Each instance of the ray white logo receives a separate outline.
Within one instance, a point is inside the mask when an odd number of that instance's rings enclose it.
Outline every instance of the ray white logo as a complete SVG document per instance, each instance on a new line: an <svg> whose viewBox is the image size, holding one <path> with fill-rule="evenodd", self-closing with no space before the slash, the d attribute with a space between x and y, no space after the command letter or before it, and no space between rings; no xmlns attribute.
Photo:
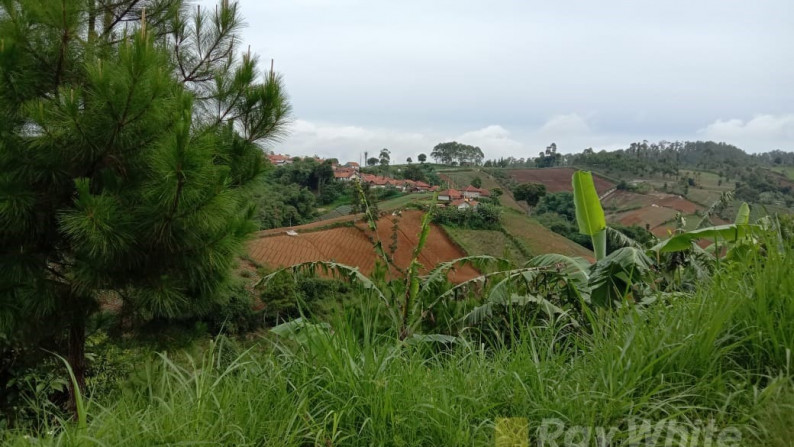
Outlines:
<svg viewBox="0 0 794 447"><path fill-rule="evenodd" d="M603 427L595 426L570 425L557 418L543 419L539 425L530 430L530 422L524 418L505 418L496 421L495 447L510 447L535 445L539 447L605 447L620 446L643 447L737 447L741 445L742 433L737 427L717 428L714 420L689 422L685 424L672 420L654 421L633 419L620 426Z"/></svg>

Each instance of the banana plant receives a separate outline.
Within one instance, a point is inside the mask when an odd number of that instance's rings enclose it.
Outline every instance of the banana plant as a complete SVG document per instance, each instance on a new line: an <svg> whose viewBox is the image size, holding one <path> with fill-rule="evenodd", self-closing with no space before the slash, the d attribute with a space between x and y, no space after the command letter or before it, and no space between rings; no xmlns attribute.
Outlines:
<svg viewBox="0 0 794 447"><path fill-rule="evenodd" d="M698 240L705 239L714 241L715 248L719 248L719 243L723 242L727 245L736 245L745 242L752 242L755 237L763 233L763 229L761 225L749 223L750 212L748 203L742 203L733 224L729 224L707 227L680 233L660 242L650 249L658 256L663 253L671 253L685 251L691 249Z"/></svg>
<svg viewBox="0 0 794 447"><path fill-rule="evenodd" d="M576 216L580 233L591 236L596 262L588 269L587 288L582 290L590 297L591 304L598 306L606 306L628 299L636 301L638 292L647 289L648 281L652 266L652 261L637 243L606 225L606 218L592 178L592 173L587 171L578 171L573 174L572 183ZM608 235L618 241L625 246L608 255L606 245Z"/></svg>
<svg viewBox="0 0 794 447"><path fill-rule="evenodd" d="M595 255L597 261L606 257L606 240L607 236L605 215L595 188L591 172L587 171L577 171L573 174L572 182L576 217L580 233L591 237Z"/></svg>

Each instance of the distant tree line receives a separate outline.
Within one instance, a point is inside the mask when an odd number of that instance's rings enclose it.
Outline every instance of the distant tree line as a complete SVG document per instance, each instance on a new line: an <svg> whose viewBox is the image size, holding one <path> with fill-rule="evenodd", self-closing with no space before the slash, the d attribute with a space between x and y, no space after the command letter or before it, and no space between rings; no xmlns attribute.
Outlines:
<svg viewBox="0 0 794 447"><path fill-rule="evenodd" d="M477 166L481 165L484 157L482 150L478 147L464 144L454 141L436 144L430 155L437 163L448 165L470 166L473 165Z"/></svg>

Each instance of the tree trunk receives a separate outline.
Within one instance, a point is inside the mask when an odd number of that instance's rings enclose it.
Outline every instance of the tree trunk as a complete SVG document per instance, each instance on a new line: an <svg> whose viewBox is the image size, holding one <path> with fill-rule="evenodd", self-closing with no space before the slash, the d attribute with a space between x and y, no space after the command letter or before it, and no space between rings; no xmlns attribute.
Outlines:
<svg viewBox="0 0 794 447"><path fill-rule="evenodd" d="M85 317L79 310L75 312L69 331L68 350L68 362L71 368L80 393L84 394L86 388L85 383L86 366L85 349L86 327ZM72 413L73 417L77 419L77 394L72 381L70 377L69 384L69 400L67 404L67 410Z"/></svg>

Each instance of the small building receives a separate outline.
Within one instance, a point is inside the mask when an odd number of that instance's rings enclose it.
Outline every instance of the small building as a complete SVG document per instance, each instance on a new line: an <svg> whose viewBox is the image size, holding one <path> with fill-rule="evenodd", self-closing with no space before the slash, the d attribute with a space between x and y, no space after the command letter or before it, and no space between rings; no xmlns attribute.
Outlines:
<svg viewBox="0 0 794 447"><path fill-rule="evenodd" d="M338 180L344 182L348 182L353 180L359 178L358 172L356 170L349 168L338 168L334 170L334 177Z"/></svg>
<svg viewBox="0 0 794 447"><path fill-rule="evenodd" d="M414 191L417 192L425 192L430 190L431 186L428 184L424 182L420 181L415 181L414 184Z"/></svg>
<svg viewBox="0 0 794 447"><path fill-rule="evenodd" d="M368 174L362 174L361 179L362 183L366 183L372 188L384 188L389 185L389 179L385 177Z"/></svg>
<svg viewBox="0 0 794 447"><path fill-rule="evenodd" d="M453 189L448 189L438 193L438 200L445 202L450 202L464 198L460 191Z"/></svg>
<svg viewBox="0 0 794 447"><path fill-rule="evenodd" d="M467 198L471 198L490 197L490 191L486 189L477 188L471 185L466 188L462 191L463 196Z"/></svg>
<svg viewBox="0 0 794 447"><path fill-rule="evenodd" d="M450 206L455 206L458 210L475 209L477 208L479 203L476 200L462 199L451 201Z"/></svg>
<svg viewBox="0 0 794 447"><path fill-rule="evenodd" d="M272 165L277 166L281 166L289 164L293 162L292 158L286 155L278 154L270 154L266 156Z"/></svg>

